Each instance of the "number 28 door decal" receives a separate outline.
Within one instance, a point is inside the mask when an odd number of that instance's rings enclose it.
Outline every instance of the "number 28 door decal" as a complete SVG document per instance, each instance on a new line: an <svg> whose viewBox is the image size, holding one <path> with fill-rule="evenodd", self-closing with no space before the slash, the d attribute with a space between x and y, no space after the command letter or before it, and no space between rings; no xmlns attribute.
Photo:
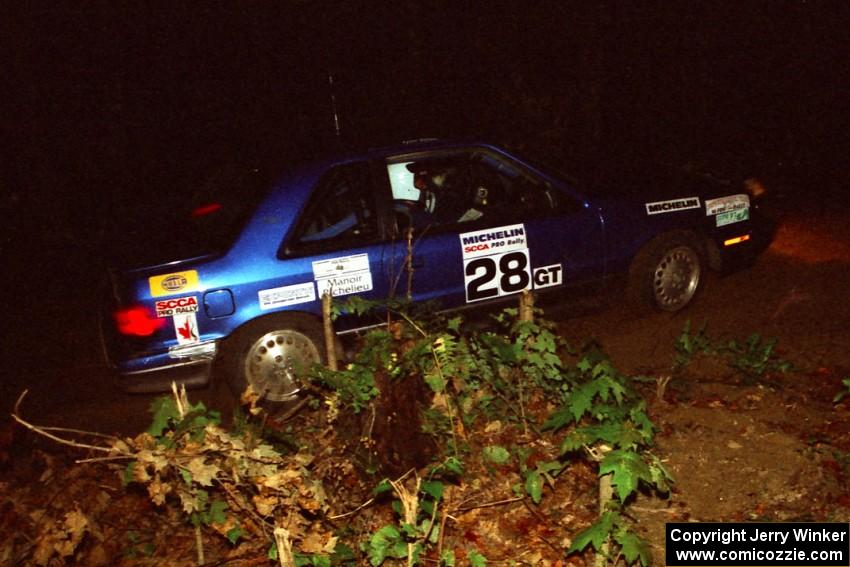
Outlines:
<svg viewBox="0 0 850 567"><path fill-rule="evenodd" d="M460 239L464 267L464 282L467 302L484 300L515 293L531 288L531 273L529 253L524 225L517 224L461 234Z"/></svg>

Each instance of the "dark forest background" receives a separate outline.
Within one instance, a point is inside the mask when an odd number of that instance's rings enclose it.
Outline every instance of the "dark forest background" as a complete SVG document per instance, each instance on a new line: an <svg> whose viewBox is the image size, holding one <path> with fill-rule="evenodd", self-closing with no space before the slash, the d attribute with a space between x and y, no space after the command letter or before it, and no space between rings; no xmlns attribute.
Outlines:
<svg viewBox="0 0 850 567"><path fill-rule="evenodd" d="M566 164L634 154L674 163L698 162L725 175L761 175L814 195L839 195L847 185L850 2L767 1L707 2L621 2L616 0L548 2L342 1L129 3L104 1L5 3L0 24L0 56L2 60L2 250L32 256L33 241L96 251L131 218L154 218L186 194L217 165L238 155L269 152L297 160L342 147L355 148L420 137L479 137L543 153ZM342 135L335 134L330 93L335 97Z"/></svg>

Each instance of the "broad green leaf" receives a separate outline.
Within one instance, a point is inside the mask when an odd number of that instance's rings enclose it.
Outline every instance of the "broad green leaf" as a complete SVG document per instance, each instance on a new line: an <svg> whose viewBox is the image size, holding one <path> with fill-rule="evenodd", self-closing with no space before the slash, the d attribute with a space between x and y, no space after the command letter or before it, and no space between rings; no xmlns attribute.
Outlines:
<svg viewBox="0 0 850 567"><path fill-rule="evenodd" d="M398 558L407 556L406 547L406 543L402 540L400 532L393 525L385 525L373 534L366 546L370 562L373 567L379 566L388 557ZM399 555L399 544L401 544L401 552Z"/></svg>
<svg viewBox="0 0 850 567"><path fill-rule="evenodd" d="M651 559L651 553L648 543L642 538L630 530L624 529L620 529L615 536L615 541L620 545L622 554L628 564L634 564L638 559L643 567L649 567Z"/></svg>
<svg viewBox="0 0 850 567"><path fill-rule="evenodd" d="M547 420L542 427L545 431L550 429L556 431L564 427L568 424L573 421L573 415L569 407L565 405L556 410Z"/></svg>
<svg viewBox="0 0 850 567"><path fill-rule="evenodd" d="M455 567L456 563L455 554L453 550L443 550L440 559L440 567Z"/></svg>
<svg viewBox="0 0 850 567"><path fill-rule="evenodd" d="M440 393L446 390L446 381L439 369L435 367L425 374L424 380L434 393Z"/></svg>
<svg viewBox="0 0 850 567"><path fill-rule="evenodd" d="M592 406L592 401L598 390L594 382L588 382L575 389L569 397L567 402L571 412L575 421L578 422Z"/></svg>
<svg viewBox="0 0 850 567"><path fill-rule="evenodd" d="M469 550L467 557L471 567L487 567L487 561L486 557L482 555L475 550Z"/></svg>
<svg viewBox="0 0 850 567"><path fill-rule="evenodd" d="M635 491L640 481L652 482L652 474L647 464L639 454L633 451L625 450L616 450L608 453L599 465L599 477L612 473L612 483L621 502L625 501L631 493Z"/></svg>
<svg viewBox="0 0 850 567"><path fill-rule="evenodd" d="M147 433L156 438L161 437L164 430L169 427L170 420L179 420L180 417L175 400L169 396L163 396L155 399L151 404L150 411L153 415L151 424L147 431Z"/></svg>
<svg viewBox="0 0 850 567"><path fill-rule="evenodd" d="M439 481L430 481L426 480L421 483L420 490L425 493L431 496L435 501L439 501L442 497L444 490L444 484Z"/></svg>
<svg viewBox="0 0 850 567"><path fill-rule="evenodd" d="M529 472L526 476L525 489L527 493L535 504L539 504L542 498L543 476L537 469Z"/></svg>
<svg viewBox="0 0 850 567"><path fill-rule="evenodd" d="M608 539L609 539L616 520L619 516L617 513L608 511L602 514L595 523L578 533L573 539L572 543L567 551L568 554L582 551L590 544L597 552Z"/></svg>
<svg viewBox="0 0 850 567"><path fill-rule="evenodd" d="M224 524L227 520L225 512L227 510L228 506L226 502L222 500L215 500L210 505L208 516L210 524Z"/></svg>
<svg viewBox="0 0 850 567"><path fill-rule="evenodd" d="M485 458L496 464L505 464L510 458L510 454L508 450L500 446L487 446L482 451Z"/></svg>
<svg viewBox="0 0 850 567"><path fill-rule="evenodd" d="M235 545L239 539L243 536L244 533L240 526L232 528L226 532L226 536L230 543Z"/></svg>

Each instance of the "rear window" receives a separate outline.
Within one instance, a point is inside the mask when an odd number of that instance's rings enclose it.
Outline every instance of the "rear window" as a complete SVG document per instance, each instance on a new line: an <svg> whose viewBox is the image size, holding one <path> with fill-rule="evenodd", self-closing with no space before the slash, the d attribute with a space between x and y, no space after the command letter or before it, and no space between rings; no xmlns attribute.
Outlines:
<svg viewBox="0 0 850 567"><path fill-rule="evenodd" d="M146 208L143 215L122 227L117 239L107 244L112 250L113 263L123 267L137 267L225 252L237 238L254 209L273 182L275 169L255 165L227 164L218 169L195 189L184 196L168 199L166 205Z"/></svg>

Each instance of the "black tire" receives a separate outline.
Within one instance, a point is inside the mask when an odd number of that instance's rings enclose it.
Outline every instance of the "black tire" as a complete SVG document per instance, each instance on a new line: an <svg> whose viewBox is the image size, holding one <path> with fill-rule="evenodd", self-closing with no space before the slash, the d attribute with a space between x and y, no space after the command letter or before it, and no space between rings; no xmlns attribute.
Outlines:
<svg viewBox="0 0 850 567"><path fill-rule="evenodd" d="M676 232L662 235L657 237L644 246L633 261L628 274L627 295L631 306L640 311L656 311L677 312L689 305L700 290L706 276L706 264L703 250L698 241L691 233Z"/></svg>
<svg viewBox="0 0 850 567"><path fill-rule="evenodd" d="M238 397L249 384L269 402L290 403L297 401L302 385L301 381L314 363L325 363L326 358L321 323L310 315L295 313L283 313L264 317L248 324L235 333L226 346L224 370L226 379L230 387Z"/></svg>

